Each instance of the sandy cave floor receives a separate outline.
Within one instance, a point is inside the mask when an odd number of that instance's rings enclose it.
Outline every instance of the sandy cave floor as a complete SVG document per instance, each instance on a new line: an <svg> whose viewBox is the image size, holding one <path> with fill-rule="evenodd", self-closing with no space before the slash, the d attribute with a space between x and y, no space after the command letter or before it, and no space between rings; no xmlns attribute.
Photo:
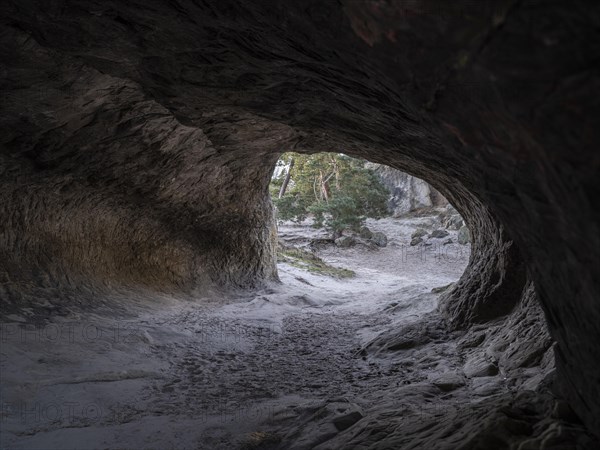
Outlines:
<svg viewBox="0 0 600 450"><path fill-rule="evenodd" d="M141 449L258 448L258 444L302 448L337 448L336 439L383 411L409 411L415 420L439 407L439 401L411 400L411 396L391 395L413 385L421 398L445 398L446 402L464 401L466 395L445 394L445 389L435 389L432 380L459 370L464 363L456 350L456 340L434 339L419 348L400 347L402 351L360 351L384 331L411 326L436 309L438 298L431 290L458 280L468 262L470 248L456 243L456 231L449 230L453 244L442 245L449 238L431 239L430 247L409 247L410 234L421 226L430 231L439 226L434 216L400 220L388 218L367 223L373 231L383 231L391 240L386 248L370 249L361 246L345 249L332 246L318 249L319 256L332 265L355 270L356 278L334 279L279 263L280 284L250 295L226 299L213 297L190 300L163 298L127 317L79 316L74 313L38 328L28 323L27 314L10 316L2 325L1 448L54 449L130 448ZM288 223L279 227L280 239L291 245L306 246L311 238L325 235L309 226ZM499 375L470 386L469 397L483 398L504 389ZM454 392L467 389L458 381Z"/></svg>

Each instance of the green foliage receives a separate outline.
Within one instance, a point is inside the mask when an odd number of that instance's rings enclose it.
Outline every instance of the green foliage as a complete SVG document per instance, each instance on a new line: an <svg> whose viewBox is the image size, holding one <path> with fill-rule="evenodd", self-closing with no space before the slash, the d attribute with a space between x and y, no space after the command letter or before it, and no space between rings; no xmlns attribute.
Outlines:
<svg viewBox="0 0 600 450"><path fill-rule="evenodd" d="M387 203L390 194L378 177L372 170L366 167L366 161L352 158L342 154L326 153L311 155L304 155L293 153L285 153L278 163L280 171L271 184L271 194L277 207L279 219L301 221L311 214L314 219L314 227L324 227L337 235L344 229L360 230L367 217L378 218L388 214ZM291 173L291 179L286 192L282 197L278 198L281 187L292 159L294 163Z"/></svg>
<svg viewBox="0 0 600 450"><path fill-rule="evenodd" d="M301 201L301 199L296 196L288 195L283 197L280 199L276 199L275 202L277 209L278 218L282 220L293 220L299 222L303 221L307 216L307 207L305 203Z"/></svg>
<svg viewBox="0 0 600 450"><path fill-rule="evenodd" d="M366 216L360 215L359 207L354 198L346 195L338 195L333 198L327 203L322 202L311 205L308 209L314 216L314 225L319 228L324 226L334 232L340 231L347 229L358 231L363 224Z"/></svg>

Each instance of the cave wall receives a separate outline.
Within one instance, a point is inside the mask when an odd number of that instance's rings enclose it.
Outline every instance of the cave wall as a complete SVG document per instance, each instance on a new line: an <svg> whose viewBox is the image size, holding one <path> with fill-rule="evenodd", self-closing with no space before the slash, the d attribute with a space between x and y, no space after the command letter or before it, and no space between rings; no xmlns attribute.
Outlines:
<svg viewBox="0 0 600 450"><path fill-rule="evenodd" d="M444 313L457 328L508 313L516 307L530 277L556 345L559 386L591 430L600 429L600 332L599 273L600 263L598 130L600 78L598 74L600 6L586 2L497 1L493 2L382 2L375 0L332 2L137 1L121 2L7 0L0 5L1 31L1 230L2 302L24 302L23 290L43 284L60 292L68 287L128 285L175 291L210 285L250 286L275 278L272 213L266 190L273 165L280 151L341 151L401 170L428 181L454 204L474 231L473 256L463 278L444 301Z"/></svg>
<svg viewBox="0 0 600 450"><path fill-rule="evenodd" d="M270 172L264 168L277 160L268 142L268 132L257 139L244 130L238 139L254 142L244 147L229 148L225 142L216 147L201 129L183 125L162 105L146 96L139 84L106 74L42 46L20 31L3 35L3 60L12 62L5 70L4 83L13 83L2 104L3 152L0 156L3 181L2 203L4 225L0 247L6 279L28 283L31 278L37 284L77 286L83 284L141 285L163 290L184 289L209 283L250 286L258 281L276 278L272 241L274 227L271 204L266 196ZM215 130L213 136L220 136L224 131Z"/></svg>

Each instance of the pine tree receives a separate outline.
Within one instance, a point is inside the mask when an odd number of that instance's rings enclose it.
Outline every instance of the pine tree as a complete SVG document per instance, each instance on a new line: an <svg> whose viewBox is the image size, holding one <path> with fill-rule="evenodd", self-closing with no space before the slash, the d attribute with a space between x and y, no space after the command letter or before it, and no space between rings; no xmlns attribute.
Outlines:
<svg viewBox="0 0 600 450"><path fill-rule="evenodd" d="M349 157L339 153L322 153L309 155L285 153L278 162L279 174L272 179L271 194L277 207L278 219L286 220L302 221L310 215L314 217L314 227L323 227L332 232L335 238L345 229L357 231L363 226L367 217L379 218L388 214L387 203L390 193L373 171L366 167L366 161ZM287 192L283 186L288 176Z"/></svg>

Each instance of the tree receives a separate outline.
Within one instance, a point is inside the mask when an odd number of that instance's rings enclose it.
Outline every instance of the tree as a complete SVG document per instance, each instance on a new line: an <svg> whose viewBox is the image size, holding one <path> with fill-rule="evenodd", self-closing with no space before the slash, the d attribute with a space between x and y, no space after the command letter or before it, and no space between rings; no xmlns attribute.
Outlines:
<svg viewBox="0 0 600 450"><path fill-rule="evenodd" d="M278 195L278 199L281 199L284 195L286 191L289 184L289 182L291 178L291 172L293 168L295 161L292 157L288 167L287 168L287 172L286 174Z"/></svg>
<svg viewBox="0 0 600 450"><path fill-rule="evenodd" d="M277 175L273 177L271 192L273 198L277 192L277 197L274 201L277 208L279 219L301 221L312 214L315 227L324 227L333 233L334 237L340 235L344 229L359 230L364 224L367 217L378 218L388 214L387 203L390 194L377 175L366 166L366 161L334 153L322 153L311 155L304 155L286 152L279 161Z"/></svg>

